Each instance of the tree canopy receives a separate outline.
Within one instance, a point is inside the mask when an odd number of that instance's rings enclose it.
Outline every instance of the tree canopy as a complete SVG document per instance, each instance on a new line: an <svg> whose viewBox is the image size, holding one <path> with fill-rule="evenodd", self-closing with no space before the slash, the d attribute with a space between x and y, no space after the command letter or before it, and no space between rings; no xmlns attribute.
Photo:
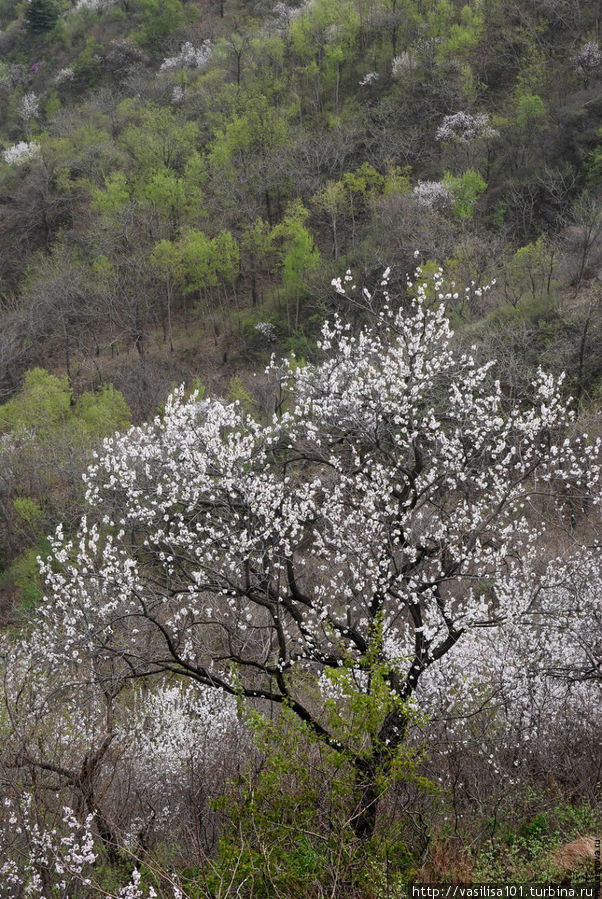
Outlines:
<svg viewBox="0 0 602 899"><path fill-rule="evenodd" d="M450 347L451 330L443 306L428 308L426 286L418 269L416 297L409 309L393 304L383 279L385 304L371 325L355 336L340 318L323 326L321 345L324 361L314 365L287 364L270 368L279 404L270 423L258 422L239 405L175 392L156 421L111 439L86 475L88 503L96 521L85 520L74 540L58 536L44 570L48 589L43 620L51 658L92 662L114 679L149 678L170 673L232 696L284 705L297 714L315 735L355 765L360 794L354 817L357 835L371 836L377 814L379 776L387 772L406 735L410 701L420 696L426 674L445 660L464 666L462 650L473 630L516 626L545 590L549 559L540 553L543 536L568 527L600 494L600 444L581 434L565 435L573 416L552 376L539 372L533 402L507 401L490 362L483 365ZM356 673L355 691L370 695L375 671L385 680L391 697L373 734L358 745L333 731L307 699L307 686L342 668ZM570 568L582 553L573 538L565 564ZM442 286L440 270L432 275L436 292Z"/></svg>

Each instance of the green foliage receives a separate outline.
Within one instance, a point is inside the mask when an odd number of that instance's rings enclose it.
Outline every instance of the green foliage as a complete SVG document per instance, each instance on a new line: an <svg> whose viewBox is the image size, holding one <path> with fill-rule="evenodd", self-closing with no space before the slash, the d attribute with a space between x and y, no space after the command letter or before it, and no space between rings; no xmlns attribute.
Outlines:
<svg viewBox="0 0 602 899"><path fill-rule="evenodd" d="M313 884L327 881L329 863L338 848L346 858L352 850L349 844L349 835L341 845L340 834L330 836L322 823L322 786L314 769L322 763L321 757L308 763L309 748L307 735L284 709L282 716L270 724L256 720L254 724L264 760L258 777L252 770L241 776L235 790L219 804L220 810L226 817L226 825L220 841L217 860L208 885L211 893L228 870L235 876L238 895L260 899L282 894L293 899L310 896ZM332 781L326 781L327 788L332 785Z"/></svg>
<svg viewBox="0 0 602 899"><path fill-rule="evenodd" d="M61 102L59 98L56 90L51 92L51 93L45 105L44 111L46 116L50 117L56 114L60 110L61 106Z"/></svg>
<svg viewBox="0 0 602 899"><path fill-rule="evenodd" d="M227 231L222 231L213 239L212 243L215 260L214 265L217 279L221 280L226 283L232 283L235 279L238 273L239 267L239 249L238 244L231 232Z"/></svg>
<svg viewBox="0 0 602 899"><path fill-rule="evenodd" d="M504 284L507 294L512 301L517 302L526 294L530 294L530 299L534 301L539 297L549 296L552 288L552 278L554 267L554 252L545 238L541 236L534 242L518 249L514 254L505 267L504 274L505 280Z"/></svg>
<svg viewBox="0 0 602 899"><path fill-rule="evenodd" d="M602 184L602 142L590 152L584 162L583 167L583 181L586 187L593 188ZM602 127L597 130L598 138L602 139Z"/></svg>
<svg viewBox="0 0 602 899"><path fill-rule="evenodd" d="M357 168L345 174L338 184L328 184L323 193L317 195L317 203L329 216L333 230L333 237L336 237L336 222L340 207L349 215L351 222L351 233L352 243L355 247L356 226L358 218L366 215L374 203L375 198L386 192L390 195L394 192L402 193L409 189L409 178L405 178L402 169L389 166L387 176L383 176L369 162L365 162ZM337 254L337 247L335 239L335 257Z"/></svg>
<svg viewBox="0 0 602 899"><path fill-rule="evenodd" d="M50 550L50 545L47 540L42 539L32 547L24 551L17 556L0 579L0 588L9 587L14 590L18 599L18 604L14 611L16 619L27 618L28 614L39 604L42 598L42 590L39 572L38 557L47 555Z"/></svg>
<svg viewBox="0 0 602 899"><path fill-rule="evenodd" d="M365 162L355 170L344 175L342 181L343 186L349 195L357 194L361 195L371 192L381 192L384 188L386 180L370 163Z"/></svg>
<svg viewBox="0 0 602 899"><path fill-rule="evenodd" d="M566 872L559 872L554 863L554 850L585 833L597 832L602 823L599 812L587 802L574 805L557 804L529 816L516 827L509 824L503 824L499 836L480 851L475 861L474 880L480 882L556 882L566 877ZM541 804L543 797L527 797L528 804ZM575 877L588 873L585 869L573 872Z"/></svg>
<svg viewBox="0 0 602 899"><path fill-rule="evenodd" d="M92 121L79 123L70 128L68 136L54 136L46 133L41 135L39 139L45 164L53 175L55 190L66 193L75 189L88 193L91 179L95 184L105 180L105 172L123 163L123 154L115 147L110 132L110 123L104 116L98 115Z"/></svg>
<svg viewBox="0 0 602 899"><path fill-rule="evenodd" d="M111 385L104 385L94 392L85 392L77 400L74 410L74 415L86 433L86 437L91 439L98 438L129 427L131 420L130 410L122 394Z"/></svg>
<svg viewBox="0 0 602 899"><path fill-rule="evenodd" d="M172 170L165 166L154 171L146 182L141 183L138 189L143 198L148 201L159 215L176 225L183 221L189 220L200 217L201 210L202 196L198 183L185 176L181 177Z"/></svg>
<svg viewBox="0 0 602 899"><path fill-rule="evenodd" d="M546 57L533 35L526 35L522 36L525 41L525 50L516 82L516 96L538 94L544 89L546 80Z"/></svg>
<svg viewBox="0 0 602 899"><path fill-rule="evenodd" d="M267 256L270 252L272 248L272 236L270 228L267 222L263 219L260 216L242 230L241 239L241 246L254 256L260 258Z"/></svg>
<svg viewBox="0 0 602 899"><path fill-rule="evenodd" d="M297 333L289 333L286 338L282 341L284 349L287 355L297 360L300 365L305 365L307 360L314 360L319 356L316 339L313 335L309 334L296 332Z"/></svg>
<svg viewBox="0 0 602 899"><path fill-rule="evenodd" d="M357 800L356 775L353 764L339 753L319 742L287 707L276 710L271 718L252 712L249 720L257 745L258 759L252 760L217 805L225 821L217 856L205 883L209 895L219 895L219 886L227 878L240 898L267 899L278 895L293 899L336 895L337 884L345 883L350 896L367 888L371 895L386 895L385 888L399 889L417 867L417 859L408 848L399 828L393 825L383 828L368 845L356 838L351 827ZM328 689L342 691L349 701L345 715L341 715L337 702L326 700L327 711L344 742L361 753L390 704L390 692L377 668L373 666L373 688L370 698L358 691L351 668L332 673ZM379 784L383 792L398 780L414 776L417 757L400 753L394 771Z"/></svg>
<svg viewBox="0 0 602 899"><path fill-rule="evenodd" d="M95 190L92 195L91 208L102 215L110 216L120 211L131 200L131 194L126 175L122 172L116 172L108 177L105 183L105 188Z"/></svg>
<svg viewBox="0 0 602 899"><path fill-rule="evenodd" d="M451 24L442 44L441 53L446 56L462 57L468 54L479 42L482 36L484 23L482 13L477 5L471 6L467 4L460 9L460 21Z"/></svg>
<svg viewBox="0 0 602 899"><path fill-rule="evenodd" d="M147 183L143 185L142 190L143 195L153 206L157 211L167 218L175 215L179 217L180 210L184 209L186 202L186 188L184 182L172 171L165 167L162 169L154 172Z"/></svg>
<svg viewBox="0 0 602 899"><path fill-rule="evenodd" d="M325 212L331 219L336 219L339 214L347 208L347 193L345 188L345 184L341 181L335 182L329 181L322 190L316 193L312 199L314 205Z"/></svg>
<svg viewBox="0 0 602 899"><path fill-rule="evenodd" d="M13 508L20 522L37 532L43 522L44 514L40 505L28 497L20 496L13 499Z"/></svg>
<svg viewBox="0 0 602 899"><path fill-rule="evenodd" d="M537 94L523 93L519 93L515 100L515 113L517 125L520 131L525 137L529 137L534 132L540 131L544 129L547 123L547 112L545 104L541 97Z"/></svg>
<svg viewBox="0 0 602 899"><path fill-rule="evenodd" d="M155 245L149 256L149 261L152 269L156 272L158 276L167 281L178 283L184 279L185 267L181 248L171 241L164 239Z"/></svg>
<svg viewBox="0 0 602 899"><path fill-rule="evenodd" d="M94 37L91 36L87 38L85 46L81 53L75 62L74 68L77 78L81 83L91 87L99 77L101 70L101 48L97 43Z"/></svg>
<svg viewBox="0 0 602 899"><path fill-rule="evenodd" d="M133 198L149 204L155 212L175 226L202 215L202 197L201 186L205 177L203 162L195 148L197 126L193 123L181 123L170 110L151 110L140 116L136 115L137 122L124 129L119 142L137 162L131 176L122 171L114 172L106 178L104 190L96 189L92 192L92 210L108 216L115 215Z"/></svg>
<svg viewBox="0 0 602 899"><path fill-rule="evenodd" d="M71 389L67 377L57 377L40 368L36 368L26 373L22 390L13 398L0 407L0 430L5 433L34 434L39 437L48 437L55 429L63 428L69 415L72 401Z"/></svg>
<svg viewBox="0 0 602 899"><path fill-rule="evenodd" d="M292 22L289 32L294 53L304 66L305 73L311 77L318 77L323 87L334 87L340 77L341 66L354 51L359 35L361 22L357 6L343 0L317 0Z"/></svg>
<svg viewBox="0 0 602 899"><path fill-rule="evenodd" d="M29 0L25 12L25 20L28 30L34 34L38 34L52 30L56 24L58 19L58 10L53 0Z"/></svg>
<svg viewBox="0 0 602 899"><path fill-rule="evenodd" d="M434 786L420 774L422 752L418 743L391 748L378 738L383 721L392 714L400 714L417 726L418 715L390 687L390 676L395 663L381 663L382 633L377 624L371 645L358 666L357 660L327 670L318 684L308 676L303 684L296 684L320 711L334 742L324 742L286 705L273 709L269 716L247 710L248 720L256 742L256 754L217 805L225 820L218 855L207 885L210 896L228 873L238 896L259 899L280 895L296 899L339 894L337 885L344 883L349 894L387 895L393 885L396 891L417 867L417 859L406 845L400 826L387 821L367 844L355 835L353 823L358 814L364 765L380 757L375 776L380 797L394 789L397 784L411 782L420 791L433 792Z"/></svg>
<svg viewBox="0 0 602 899"><path fill-rule="evenodd" d="M447 172L443 180L451 192L453 200L453 212L459 219L464 220L472 218L477 200L487 188L487 184L479 172L471 169L456 177Z"/></svg>
<svg viewBox="0 0 602 899"><path fill-rule="evenodd" d="M234 178L238 165L247 169L249 159L255 158L264 163L285 143L290 131L286 110L282 110L272 104L267 97L252 93L241 98L240 106L226 123L217 130L210 152L210 166L215 171L224 170Z"/></svg>
<svg viewBox="0 0 602 899"><path fill-rule="evenodd" d="M186 20L182 3L178 0L138 0L138 8L143 17L142 21L135 33L135 37L141 45L153 51L159 51L164 49L170 36L178 29L184 26Z"/></svg>
<svg viewBox="0 0 602 899"><path fill-rule="evenodd" d="M109 384L93 392L84 392L75 401L67 378L54 375L40 368L27 371L22 390L0 408L0 433L11 437L5 446L11 460L3 486L12 504L11 527L13 541L19 550L8 565L0 587L14 591L23 609L29 608L38 602L40 591L36 558L44 544L43 538L57 523L56 506L60 507L61 518L67 513L83 486L80 475L84 460L99 439L130 426L130 411L122 394Z"/></svg>
<svg viewBox="0 0 602 899"><path fill-rule="evenodd" d="M228 387L228 399L233 402L237 402L249 416L256 410L256 404L250 393L244 385L240 375L235 375L230 381Z"/></svg>
<svg viewBox="0 0 602 899"><path fill-rule="evenodd" d="M199 130L198 125L194 122L184 120L178 113L167 107L162 107L151 104L141 104L135 100L127 99L119 105L119 114L124 126L118 140L119 144L134 162L135 178L149 180L157 173L168 169L183 175L185 172L189 180L200 180L202 176L202 164L196 148Z"/></svg>
<svg viewBox="0 0 602 899"><path fill-rule="evenodd" d="M272 234L273 239L282 240L281 255L281 266L284 288L288 295L296 297L303 291L307 276L318 266L320 259L320 254L316 247L311 233L304 224L309 214L307 210L300 201L296 201L289 206L282 222L273 229Z"/></svg>
<svg viewBox="0 0 602 899"><path fill-rule="evenodd" d="M193 290L202 291L216 286L221 283L232 283L236 276L239 264L239 250L238 245L231 233L227 231L220 232L215 238L211 238L203 232L193 229L189 229L178 244L185 275L189 283L189 288Z"/></svg>
<svg viewBox="0 0 602 899"><path fill-rule="evenodd" d="M117 429L127 427L130 422L130 412L122 394L111 385L105 385L93 392L85 392L75 401L67 378L54 376L40 367L26 373L22 390L0 408L0 432L41 441L53 440L70 434L74 439L85 440L88 444L96 438L110 434Z"/></svg>
<svg viewBox="0 0 602 899"><path fill-rule="evenodd" d="M394 196L411 193L412 189L411 178L411 166L406 166L402 167L389 163L387 166L386 174L382 186L382 194L385 196Z"/></svg>

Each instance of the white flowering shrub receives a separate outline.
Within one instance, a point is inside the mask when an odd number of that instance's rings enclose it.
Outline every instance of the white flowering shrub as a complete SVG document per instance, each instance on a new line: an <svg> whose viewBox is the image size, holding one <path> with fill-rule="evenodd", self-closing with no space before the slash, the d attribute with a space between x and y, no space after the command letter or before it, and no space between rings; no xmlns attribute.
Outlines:
<svg viewBox="0 0 602 899"><path fill-rule="evenodd" d="M87 813L92 816L100 855L115 864L121 850L135 857L140 850L140 833L173 845L180 837L183 843L202 803L204 827L211 839L215 823L208 801L226 780L236 754L246 742L246 730L238 718L235 698L222 698L217 692L195 684L158 685L152 690L123 691L127 684L111 679L110 694L102 672L95 666L94 659L81 655L76 677L71 660L54 656L43 627L32 631L27 640L5 640L0 646L3 703L9 715L0 724L3 763L18 771L23 758L50 791L69 788L69 800L76 795Z"/></svg>
<svg viewBox="0 0 602 899"><path fill-rule="evenodd" d="M200 47L195 48L191 42L187 42L183 44L179 53L172 57L165 58L160 67L160 71L178 71L184 69L188 69L201 68L207 64L213 52L213 45L211 41L206 39Z"/></svg>
<svg viewBox="0 0 602 899"><path fill-rule="evenodd" d="M74 7L73 11L89 10L94 11L103 11L113 6L118 0L78 0Z"/></svg>
<svg viewBox="0 0 602 899"><path fill-rule="evenodd" d="M186 803L188 795L195 785L209 795L214 793L215 779L211 772L220 767L229 750L240 738L240 726L237 715L237 705L233 696L221 697L217 691L195 684L172 686L164 685L147 693L137 700L130 716L123 719L117 736L123 748L123 756L130 781L135 784L138 794L145 797L156 810L155 819L156 826L173 832L176 821L186 817ZM140 827L139 819L130 824L131 832Z"/></svg>
<svg viewBox="0 0 602 899"><path fill-rule="evenodd" d="M572 705L581 707L576 720L588 728L595 717L596 695L588 681L598 678L602 650L602 571L597 553L587 549L568 560L560 557L542 565L540 548L535 547L527 553L522 570L500 580L498 591L499 615L504 624L501 628L472 630L459 647L462 664L457 666L450 657L429 674L429 690L425 682L425 700L429 702L429 691L437 681L447 696L462 696L462 701L473 707L483 702L484 696L489 695L492 703L503 708L506 726L514 731L513 744L550 740L558 716L562 715L568 696Z"/></svg>
<svg viewBox="0 0 602 899"><path fill-rule="evenodd" d="M425 181L419 180L412 192L413 197L419 205L430 208L442 208L451 204L452 200L452 194L448 187L444 182L438 181Z"/></svg>
<svg viewBox="0 0 602 899"><path fill-rule="evenodd" d="M602 621L602 582L599 552L585 552L568 563L562 558L545 565L533 557L519 579L514 574L506 583L505 609L515 609L511 618L501 608L502 626L474 629L459 643L457 657L448 656L439 667L430 670L419 688L419 704L432 722L424 735L430 744L427 774L444 785L454 784L453 813L457 821L469 829L474 820L474 802L478 802L482 814L505 814L513 818L516 798L537 783L541 772L549 772L569 790L596 776L595 758L601 735L599 704ZM449 815L449 800L442 810Z"/></svg>
<svg viewBox="0 0 602 899"><path fill-rule="evenodd" d="M9 64L2 62L0 65L0 86L4 89L11 90L19 85L25 84L28 80L28 70L26 66L16 63Z"/></svg>
<svg viewBox="0 0 602 899"><path fill-rule="evenodd" d="M275 326L269 322L259 322L254 325L254 330L261 338L267 342L274 342L277 336Z"/></svg>
<svg viewBox="0 0 602 899"><path fill-rule="evenodd" d="M0 646L2 657L3 702L10 714L10 728L7 721L0 732L5 758L16 759L21 752L33 759L46 761L60 757L63 770L79 771L84 757L98 753L107 735L107 705L102 686L95 682L93 664L89 658L80 668L79 679L73 680L70 661L64 658L63 663L49 666L47 662L52 646L48 644L43 629L33 630L27 639L3 640Z"/></svg>
<svg viewBox="0 0 602 899"><path fill-rule="evenodd" d="M48 895L46 891L49 879L57 885L61 895L68 895L69 889L76 889L78 884L90 883L89 876L90 868L97 859L92 831L92 819L89 815L83 823L79 822L72 809L68 807L63 808L62 820L55 825L42 826L34 811L31 794L23 794L18 800L4 799L0 822L0 881L5 899L19 899L23 896L43 898Z"/></svg>
<svg viewBox="0 0 602 899"><path fill-rule="evenodd" d="M26 125L39 116L39 100L37 96L34 92L27 92L22 99L19 108L19 115L20 117Z"/></svg>
<svg viewBox="0 0 602 899"><path fill-rule="evenodd" d="M184 102L185 96L185 88L181 85L175 85L172 92L171 103L176 106L180 105Z"/></svg>
<svg viewBox="0 0 602 899"><path fill-rule="evenodd" d="M596 42L590 41L583 45L574 56L573 61L574 69L579 75L587 78L602 70L602 52Z"/></svg>
<svg viewBox="0 0 602 899"><path fill-rule="evenodd" d="M408 71L412 69L415 64L414 56L408 51L404 51L393 58L391 72L393 78L398 78Z"/></svg>
<svg viewBox="0 0 602 899"><path fill-rule="evenodd" d="M368 86L376 82L380 77L378 73L373 71L373 72L367 72L359 82L359 86Z"/></svg>
<svg viewBox="0 0 602 899"><path fill-rule="evenodd" d="M137 756L160 771L160 778L179 777L178 768L185 766L192 760L195 764L223 751L222 744L237 723L237 709L234 697L228 696L222 699L210 688L192 684L184 685L180 684L172 687L165 686L148 694L138 706L136 717L137 722L136 751Z"/></svg>
<svg viewBox="0 0 602 899"><path fill-rule="evenodd" d="M33 141L29 142L22 141L4 150L2 154L4 161L10 165L20 165L34 159L39 158L41 150L39 144Z"/></svg>
<svg viewBox="0 0 602 899"><path fill-rule="evenodd" d="M5 798L0 809L0 886L3 899L46 899L51 896L69 898L73 896L98 897L104 899L156 899L157 893L152 885L144 886L140 872L134 864L137 860L133 856L129 863L121 866L119 884L109 893L97 875L96 866L100 859L94 833L94 818L90 814L81 822L71 807L65 805L59 818L53 822L44 823L34 806L31 794L26 793L15 799ZM175 879L166 872L161 873L168 890L161 895L181 899L187 898ZM128 867L132 874L125 873Z"/></svg>
<svg viewBox="0 0 602 899"><path fill-rule="evenodd" d="M464 144L475 140L492 138L498 136L499 132L489 124L489 115L485 113L472 114L464 111L460 111L452 115L445 116L437 130L435 138L439 141L449 141L454 140Z"/></svg>
<svg viewBox="0 0 602 899"><path fill-rule="evenodd" d="M55 78L56 84L61 84L73 81L75 76L74 69L70 67L65 67L57 72Z"/></svg>
<svg viewBox="0 0 602 899"><path fill-rule="evenodd" d="M412 307L400 307L388 296L386 275L382 280L384 306L370 327L357 334L339 318L323 326L320 365L298 366L293 360L268 369L278 395L287 398L281 415L260 424L236 404L175 392L156 421L109 439L86 475L87 500L99 520L93 525L84 520L73 540L55 535L52 557L42 566L47 588L43 615L51 660L85 660L90 654L131 678L166 671L230 696L286 705L337 752L348 750L305 700L303 679L342 666L384 665L397 706L383 718L372 755L354 759L364 791L356 822L358 836L372 832L377 804L376 779L406 735L408 718L404 708L431 670L444 663L463 665L461 648L476 629L504 627L525 615L530 594L507 588L532 578L532 560L550 532L596 507L600 496L600 444L585 435L565 436L574 415L562 396L561 382L539 371L530 401L507 401L492 363L480 366L469 353L456 353L444 307L427 308L426 293L445 300L440 271L429 284L418 269ZM351 280L334 284L338 293L355 289ZM575 534L567 551L578 553Z"/></svg>
<svg viewBox="0 0 602 899"><path fill-rule="evenodd" d="M299 6L290 6L283 2L279 2L272 8L272 12L278 23L285 28L301 14L309 8L309 4L306 3Z"/></svg>

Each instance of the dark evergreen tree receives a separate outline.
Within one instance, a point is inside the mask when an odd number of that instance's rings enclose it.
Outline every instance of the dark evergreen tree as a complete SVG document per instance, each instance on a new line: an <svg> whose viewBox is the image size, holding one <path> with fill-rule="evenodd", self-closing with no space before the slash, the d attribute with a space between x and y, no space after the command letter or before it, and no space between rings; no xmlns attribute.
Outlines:
<svg viewBox="0 0 602 899"><path fill-rule="evenodd" d="M58 16L58 11L52 0L30 0L26 10L25 16L28 30L33 33L39 33L52 30L57 22Z"/></svg>

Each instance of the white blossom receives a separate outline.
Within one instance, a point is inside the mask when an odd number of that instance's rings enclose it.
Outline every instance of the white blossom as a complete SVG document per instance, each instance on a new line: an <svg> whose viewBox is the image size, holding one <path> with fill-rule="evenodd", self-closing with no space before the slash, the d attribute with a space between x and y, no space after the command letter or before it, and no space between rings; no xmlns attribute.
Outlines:
<svg viewBox="0 0 602 899"><path fill-rule="evenodd" d="M350 694L368 691L367 664L379 663L388 672L395 701L429 711L452 703L460 716L480 700L515 702L512 711L499 710L504 741L519 733L530 710L543 721L561 707L569 676L602 681L599 629L602 574L593 525L601 502L601 444L580 430L570 403L563 395L563 380L538 370L528 396L507 397L494 360L480 365L469 350L456 349L444 305L431 306L434 295L450 301L459 290L437 269L429 276L418 266L409 283L413 300L401 303L389 295L389 268L379 278L380 310L359 333L338 316L323 325L316 364L272 360L266 372L277 414L259 422L239 404L176 390L155 420L106 439L84 478L92 518L83 517L76 531L56 530L48 557L39 561L45 590L36 626L6 650L5 692L25 704L65 753L81 759L105 739L106 698L93 673L111 671L111 683L136 683L110 733L137 795L150 796L161 820L172 820L188 773L207 778L239 731L238 713L247 699L255 710L283 702L336 749L346 749L323 709L335 702L342 720ZM25 717L10 737L16 746L43 753L47 745ZM332 282L337 294L357 302L353 273L349 271ZM58 703L52 689L55 672L77 671L78 685L66 685ZM591 691L584 685L577 698L584 717L592 714ZM134 817L124 825L124 845L132 845L140 828ZM587 522L589 547L579 545L579 522ZM498 758L487 744L487 764L494 773ZM464 685L472 691L466 702L458 699ZM85 689L87 715L78 714ZM141 883L126 886L133 898ZM470 285L468 294L489 290Z"/></svg>
<svg viewBox="0 0 602 899"><path fill-rule="evenodd" d="M472 114L464 111L460 111L452 115L445 116L436 133L436 140L445 141L455 140L461 143L468 143L474 140L492 138L498 136L499 132L489 124L489 115L485 113Z"/></svg>
<svg viewBox="0 0 602 899"><path fill-rule="evenodd" d="M430 291L443 293L443 274L438 270L430 282L419 268L414 275L416 295L412 311L394 310L384 280L385 307L372 327L354 335L348 324L336 318L324 326L320 346L325 361L311 367L285 362L268 370L288 400L286 410L266 425L246 416L239 404L186 397L182 388L169 399L161 419L109 439L86 477L88 503L111 512L111 530L84 522L71 542L56 534L52 562L42 564L47 586L44 619L49 650L55 659L97 652L152 665L155 651L163 658L165 633L175 660L225 699L230 695L274 695L274 676L308 666L316 671L363 658L375 610L382 616L387 654L405 668L403 695L411 695L423 674L475 628L495 627L522 614L524 602L511 585L525 582L525 569L548 529L547 516L533 522L524 508L531 491L548 498L550 516L562 516L565 491L591 505L600 497L600 446L585 437L567 441L559 435L573 416L562 397L561 383L540 371L533 386L533 403L507 405L491 363L483 366L451 349L451 331L443 306L429 310L424 300ZM354 284L350 273L335 283L339 293ZM133 530L145 536L139 547L128 539ZM237 659L235 679L223 659ZM149 583L148 559L153 558L156 574Z"/></svg>
<svg viewBox="0 0 602 899"><path fill-rule="evenodd" d="M171 100L172 104L176 105L180 105L184 101L185 97L185 88L181 85L175 85L172 92L172 96Z"/></svg>
<svg viewBox="0 0 602 899"><path fill-rule="evenodd" d="M414 56L408 51L403 51L402 53L394 57L392 61L392 66L391 73L393 78L399 78L403 73L408 71L413 68L415 61Z"/></svg>
<svg viewBox="0 0 602 899"><path fill-rule="evenodd" d="M448 205L451 201L451 193L447 185L440 181L425 181L419 180L415 187L413 188L412 195L419 205L431 208L439 208Z"/></svg>
<svg viewBox="0 0 602 899"><path fill-rule="evenodd" d="M602 52L597 43L593 41L589 41L582 46L575 55L573 59L574 68L579 75L587 77L599 71L602 67Z"/></svg>
<svg viewBox="0 0 602 899"><path fill-rule="evenodd" d="M101 11L109 8L115 4L117 0L78 0L74 8L73 6L73 11L88 10L97 11Z"/></svg>
<svg viewBox="0 0 602 899"><path fill-rule="evenodd" d="M195 48L191 42L185 42L182 46L179 53L172 57L165 58L160 67L160 71L176 71L184 69L188 69L201 68L206 65L211 57L213 50L213 45L211 41L206 39L200 47Z"/></svg>
<svg viewBox="0 0 602 899"><path fill-rule="evenodd" d="M359 82L359 86L367 86L377 81L380 77L377 72L372 71L365 74Z"/></svg>
<svg viewBox="0 0 602 899"><path fill-rule="evenodd" d="M276 340L276 331L274 325L269 322L258 322L254 327L254 329L262 338L268 342L272 342Z"/></svg>
<svg viewBox="0 0 602 899"><path fill-rule="evenodd" d="M64 84L62 83L73 81L75 75L73 67L65 67L57 72L55 78L56 84Z"/></svg>
<svg viewBox="0 0 602 899"><path fill-rule="evenodd" d="M287 26L303 12L308 8L308 4L303 4L299 6L290 6L284 2L278 2L272 9L272 13L282 26Z"/></svg>
<svg viewBox="0 0 602 899"><path fill-rule="evenodd" d="M64 807L60 827L52 826L44 827L36 816L31 795L23 794L18 801L5 799L5 807L12 812L9 829L0 829L0 855L3 861L0 871L2 877L3 897L14 899L23 896L44 898L47 894L39 870L44 868L53 874L63 885L63 895L68 882L74 886L86 880L86 874L89 868L97 859L92 831L93 816L89 815L81 824L70 807ZM23 862L19 854L11 858L15 832L26 832L29 853Z"/></svg>
<svg viewBox="0 0 602 899"><path fill-rule="evenodd" d="M40 148L39 144L33 141L29 142L22 141L4 150L2 154L5 162L11 165L19 165L36 158L40 157Z"/></svg>
<svg viewBox="0 0 602 899"><path fill-rule="evenodd" d="M213 689L192 685L164 686L144 696L133 711L131 718L123 724L128 746L127 753L134 771L139 771L140 783L148 786L153 782L168 802L165 788L168 783L175 788L186 781L186 769L195 770L222 752L238 726L236 703L233 697L222 698Z"/></svg>
<svg viewBox="0 0 602 899"><path fill-rule="evenodd" d="M28 92L23 97L19 109L19 115L26 125L27 124L38 117L39 113L39 100L37 96L34 92Z"/></svg>

